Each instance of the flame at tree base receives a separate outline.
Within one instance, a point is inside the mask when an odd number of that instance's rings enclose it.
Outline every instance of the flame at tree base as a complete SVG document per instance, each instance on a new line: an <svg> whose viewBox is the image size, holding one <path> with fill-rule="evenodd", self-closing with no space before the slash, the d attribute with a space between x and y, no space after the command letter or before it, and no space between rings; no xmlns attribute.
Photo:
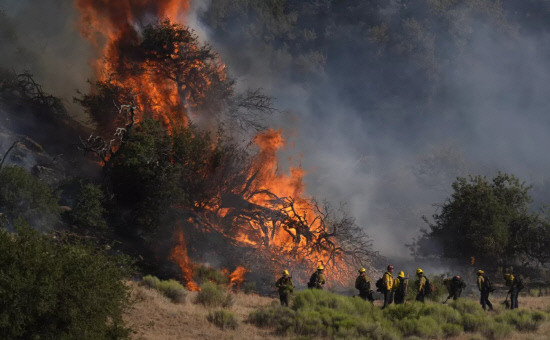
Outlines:
<svg viewBox="0 0 550 340"><path fill-rule="evenodd" d="M175 263L180 267L183 278L186 284L187 289L191 291L200 291L200 287L195 283L193 278L194 276L195 266L193 262L189 259L187 252L187 247L185 243L183 232L180 230L176 232L175 236L177 243L172 249L169 259Z"/></svg>

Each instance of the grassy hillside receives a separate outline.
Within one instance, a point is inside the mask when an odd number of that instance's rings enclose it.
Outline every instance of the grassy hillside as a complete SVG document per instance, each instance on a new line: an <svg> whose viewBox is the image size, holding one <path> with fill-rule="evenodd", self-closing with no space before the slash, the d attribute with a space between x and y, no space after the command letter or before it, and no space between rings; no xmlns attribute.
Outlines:
<svg viewBox="0 0 550 340"><path fill-rule="evenodd" d="M207 320L209 314L222 308L208 308L195 303L198 292L188 292L185 303L175 304L154 290L132 283L133 295L136 301L134 308L127 313L125 318L136 332L133 338L142 340L174 339L356 339L358 329L369 334L373 339L418 339L422 338L475 339L546 339L550 328L550 297L537 298L521 296L520 303L526 311L506 311L500 303L501 299L492 299L497 311L485 314L471 298L456 304L445 305L430 303L424 306L414 304L380 311L378 300L373 308L362 301L325 292L303 291L296 294L294 309L283 309L278 306L278 300L254 295L234 294L234 305L225 310L237 319L236 329L222 329Z"/></svg>

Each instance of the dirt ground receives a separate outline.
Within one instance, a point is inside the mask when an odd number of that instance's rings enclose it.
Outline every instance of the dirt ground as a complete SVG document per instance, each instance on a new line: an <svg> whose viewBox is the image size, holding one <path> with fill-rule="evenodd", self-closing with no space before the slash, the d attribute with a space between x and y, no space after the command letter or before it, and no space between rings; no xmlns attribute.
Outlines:
<svg viewBox="0 0 550 340"><path fill-rule="evenodd" d="M222 330L207 321L206 316L211 309L193 303L197 293L190 291L184 304L174 304L154 290L139 286L131 282L133 296L135 303L132 309L126 313L125 319L136 332L133 339L140 340L172 340L195 339L237 339L241 340L284 339L274 335L268 330L259 329L242 321L246 319L250 312L258 308L273 303L274 299L255 295L235 294L235 304L231 310L241 322L239 327L235 330ZM520 307L546 311L550 311L550 297L532 297L520 296ZM535 340L550 339L550 322L546 322L536 333L515 333L508 339L517 340ZM493 298L493 304L499 309L503 309L502 298ZM466 340L471 338L473 334L467 334L452 339L456 340Z"/></svg>

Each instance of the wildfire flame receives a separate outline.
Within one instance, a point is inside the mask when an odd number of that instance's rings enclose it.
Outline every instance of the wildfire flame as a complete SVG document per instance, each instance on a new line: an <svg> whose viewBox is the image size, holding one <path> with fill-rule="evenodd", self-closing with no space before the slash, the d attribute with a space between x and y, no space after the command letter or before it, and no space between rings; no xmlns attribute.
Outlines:
<svg viewBox="0 0 550 340"><path fill-rule="evenodd" d="M189 8L189 1L181 0L74 0L81 13L80 31L97 49L102 57L92 62L97 79L111 82L140 95L136 99L141 112L152 112L154 117L161 120L167 125L176 120L181 124L187 124L187 110L193 104L185 94L186 86L168 78L146 61L133 59L128 50L140 42L139 30L158 18L167 18L176 23L182 23L182 19ZM300 229L306 224L314 230L319 227L317 215L305 193L304 177L306 172L299 167L291 167L288 174L280 173L278 169L277 152L286 145L281 130L270 129L257 135L254 141L259 149L258 156L249 176L254 179L254 187L258 193L245 198L249 203L283 214L290 220L283 229L279 218L263 222L234 220L236 232L229 233L219 225L212 226L242 245L260 248L279 264L279 268L274 268L274 272L300 260L311 269L322 263L326 266L328 275L338 280L346 280L340 273L345 263L339 263L322 249L312 252L302 253L308 247L307 238ZM174 235L175 245L171 251L170 259L178 264L188 288L192 290L200 290L193 279L194 263L189 259L183 231L179 228ZM247 270L240 265L230 276L230 286L239 289ZM211 206L210 212L223 218L228 211L220 206ZM225 80L225 66L221 63L215 66L218 79ZM199 74L213 65L192 65ZM210 84L204 78L201 86L195 86L206 91ZM266 227L273 231L269 234L263 231ZM287 204L292 199L292 205ZM276 200L273 195L281 199Z"/></svg>
<svg viewBox="0 0 550 340"><path fill-rule="evenodd" d="M242 287L241 286L245 279L245 276L248 271L247 269L241 266L238 266L229 276L230 282L229 287L238 290Z"/></svg>
<svg viewBox="0 0 550 340"><path fill-rule="evenodd" d="M200 287L195 283L193 279L195 266L188 256L187 251L187 247L184 238L183 232L179 229L175 234L175 238L177 241L176 245L172 248L171 253L169 259L176 263L180 268L182 273L188 289L192 291L200 291Z"/></svg>

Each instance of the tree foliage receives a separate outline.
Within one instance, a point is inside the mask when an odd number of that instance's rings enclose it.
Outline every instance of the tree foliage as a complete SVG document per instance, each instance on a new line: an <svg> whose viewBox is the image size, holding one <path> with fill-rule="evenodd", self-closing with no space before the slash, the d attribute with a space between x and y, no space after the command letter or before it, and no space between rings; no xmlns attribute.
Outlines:
<svg viewBox="0 0 550 340"><path fill-rule="evenodd" d="M438 206L438 213L432 216L433 221L424 218L429 227L412 246L413 254L422 257L439 257L457 260L467 264L473 256L477 263L486 264L509 263L520 260L530 259L543 263L548 261L549 252L547 248L549 228L547 213L539 214L530 211L531 198L529 194L531 187L526 185L513 175L499 173L492 181L480 176L471 176L467 178L459 178L452 184L453 192L450 198L444 203Z"/></svg>
<svg viewBox="0 0 550 340"><path fill-rule="evenodd" d="M38 228L42 228L50 227L59 218L60 210L55 196L49 187L34 177L23 168L16 166L8 166L0 169L0 214L10 222L13 222L16 218L21 217L28 221L32 225Z"/></svg>
<svg viewBox="0 0 550 340"><path fill-rule="evenodd" d="M69 213L69 217L72 224L84 230L97 231L105 230L108 226L104 217L106 210L103 205L105 199L105 195L100 186L90 183L86 184L81 184L80 192L79 193L74 206Z"/></svg>
<svg viewBox="0 0 550 340"><path fill-rule="evenodd" d="M106 253L80 243L72 244L63 239L56 239L49 235L41 235L32 229L21 220L17 220L15 233L10 233L4 229L0 229L0 319L0 333L4 339L76 339L101 340L128 339L129 333L122 322L122 314L128 304L129 299L128 288L123 281L129 273L121 258L111 257Z"/></svg>

